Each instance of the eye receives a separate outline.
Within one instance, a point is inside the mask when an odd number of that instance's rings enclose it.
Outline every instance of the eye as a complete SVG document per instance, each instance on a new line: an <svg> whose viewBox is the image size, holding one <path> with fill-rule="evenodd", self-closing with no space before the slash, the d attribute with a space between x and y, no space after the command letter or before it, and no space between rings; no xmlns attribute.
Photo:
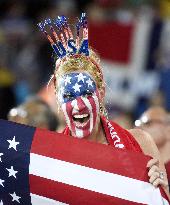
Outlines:
<svg viewBox="0 0 170 205"><path fill-rule="evenodd" d="M63 96L63 98L69 100L71 100L75 97L70 93L64 93Z"/></svg>
<svg viewBox="0 0 170 205"><path fill-rule="evenodd" d="M92 96L93 95L93 91L87 90L84 94L85 97Z"/></svg>

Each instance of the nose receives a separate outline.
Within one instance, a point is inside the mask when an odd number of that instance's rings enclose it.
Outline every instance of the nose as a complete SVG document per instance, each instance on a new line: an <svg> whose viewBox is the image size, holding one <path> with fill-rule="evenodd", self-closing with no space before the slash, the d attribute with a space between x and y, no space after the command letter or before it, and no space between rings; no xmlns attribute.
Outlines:
<svg viewBox="0 0 170 205"><path fill-rule="evenodd" d="M86 108L86 105L82 98L83 97L78 97L78 99L77 97L75 101L74 99L73 105L72 103L74 109L74 113L75 112L79 111L80 112Z"/></svg>

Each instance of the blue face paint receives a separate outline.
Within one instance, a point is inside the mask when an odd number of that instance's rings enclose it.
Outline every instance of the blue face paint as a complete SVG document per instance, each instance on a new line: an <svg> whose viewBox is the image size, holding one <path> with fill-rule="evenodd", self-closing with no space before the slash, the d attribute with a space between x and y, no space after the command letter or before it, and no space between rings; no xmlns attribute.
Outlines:
<svg viewBox="0 0 170 205"><path fill-rule="evenodd" d="M65 75L64 75L62 79L59 82L59 99L60 103L66 103L75 99L78 97L83 96L88 96L93 95L93 94L96 90L96 85L93 79L86 73L70 73Z"/></svg>

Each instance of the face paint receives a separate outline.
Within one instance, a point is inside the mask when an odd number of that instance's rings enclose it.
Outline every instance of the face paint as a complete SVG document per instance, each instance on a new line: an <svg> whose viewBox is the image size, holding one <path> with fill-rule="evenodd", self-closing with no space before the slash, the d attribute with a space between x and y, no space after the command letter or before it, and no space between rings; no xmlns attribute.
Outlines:
<svg viewBox="0 0 170 205"><path fill-rule="evenodd" d="M87 73L71 73L63 76L63 78L59 81L58 85L59 89L58 92L58 96L59 102L63 110L67 125L68 125L71 131L72 135L80 138L87 137L91 134L96 124L97 119L99 111L99 97L95 82L94 81Z"/></svg>

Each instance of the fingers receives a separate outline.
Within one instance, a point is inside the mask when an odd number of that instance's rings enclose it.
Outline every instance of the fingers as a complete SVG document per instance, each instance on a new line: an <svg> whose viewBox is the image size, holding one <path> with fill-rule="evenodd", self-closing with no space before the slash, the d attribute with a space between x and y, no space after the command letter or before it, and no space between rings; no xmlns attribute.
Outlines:
<svg viewBox="0 0 170 205"><path fill-rule="evenodd" d="M159 165L159 160L154 158L150 160L149 160L147 164L147 167L150 168L154 165Z"/></svg>
<svg viewBox="0 0 170 205"><path fill-rule="evenodd" d="M154 173L150 174L149 182L153 184L154 184L154 180L155 182L158 178L159 180L159 172L152 172ZM149 174L148 173L148 175L149 175Z"/></svg>
<svg viewBox="0 0 170 205"><path fill-rule="evenodd" d="M168 182L162 179L158 178L157 178L152 182L154 183L152 183L154 187L159 187L157 186L162 185L163 187L167 187L168 186Z"/></svg>
<svg viewBox="0 0 170 205"><path fill-rule="evenodd" d="M163 175L164 176L162 173L164 172L160 172L158 167L155 165L153 165L153 168L152 166L148 173L149 178L150 176L149 181L152 185L153 184L154 187L159 187L157 186L161 185L166 187L168 184L168 182L164 179Z"/></svg>
<svg viewBox="0 0 170 205"><path fill-rule="evenodd" d="M148 174L149 178L150 177L154 174L156 174L156 176L159 177L160 173L159 175L160 170L159 170L158 166L154 165L151 167L150 168ZM157 176L157 175L158 175L159 176Z"/></svg>
<svg viewBox="0 0 170 205"><path fill-rule="evenodd" d="M166 181L163 177L163 172L160 171L159 164L159 160L154 158L154 159L149 160L147 164L147 166L149 169L148 175L149 177L149 181L154 187L158 187L159 185L166 186L167 186L167 182Z"/></svg>
<svg viewBox="0 0 170 205"><path fill-rule="evenodd" d="M162 179L158 178L154 180L153 183L152 183L154 187L158 187L160 185L164 185L164 181Z"/></svg>

